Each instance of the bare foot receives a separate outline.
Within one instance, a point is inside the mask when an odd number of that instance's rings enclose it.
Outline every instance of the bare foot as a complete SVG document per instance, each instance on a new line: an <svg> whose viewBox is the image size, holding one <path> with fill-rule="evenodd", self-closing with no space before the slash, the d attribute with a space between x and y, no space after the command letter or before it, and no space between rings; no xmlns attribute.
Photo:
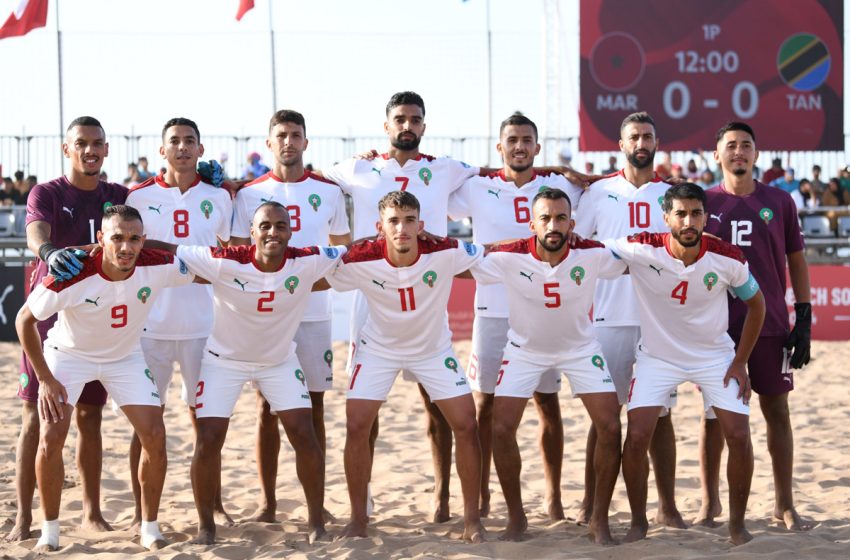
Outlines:
<svg viewBox="0 0 850 560"><path fill-rule="evenodd" d="M323 519L325 523L335 523L338 519L325 508L323 508Z"/></svg>
<svg viewBox="0 0 850 560"><path fill-rule="evenodd" d="M562 503L560 498L554 499L546 498L546 508L548 516L551 521L560 521L565 519L565 516Z"/></svg>
<svg viewBox="0 0 850 560"><path fill-rule="evenodd" d="M646 522L637 524L633 523L623 541L625 543L635 542L639 540L645 539L648 531L648 525Z"/></svg>
<svg viewBox="0 0 850 560"><path fill-rule="evenodd" d="M465 526L462 538L464 542L476 544L481 543L486 541L486 533L484 527L480 522L470 524Z"/></svg>
<svg viewBox="0 0 850 560"><path fill-rule="evenodd" d="M576 517L576 524L580 526L588 525L590 521L592 514L593 509L591 504L583 502L580 507L579 511Z"/></svg>
<svg viewBox="0 0 850 560"><path fill-rule="evenodd" d="M313 544L318 541L323 540L327 540L327 532L323 524L308 529L308 543Z"/></svg>
<svg viewBox="0 0 850 560"><path fill-rule="evenodd" d="M743 527L734 527L730 524L730 540L735 546L747 543L753 539L752 535Z"/></svg>
<svg viewBox="0 0 850 560"><path fill-rule="evenodd" d="M15 526L13 528L3 539L7 542L16 542L29 539L32 535L30 528L32 518L26 519L19 515L16 520Z"/></svg>
<svg viewBox="0 0 850 560"><path fill-rule="evenodd" d="M251 521L266 523L277 523L276 516L275 518L276 513L275 509L262 507L251 517Z"/></svg>
<svg viewBox="0 0 850 560"><path fill-rule="evenodd" d="M814 527L814 523L810 519L802 518L793 507L782 512L778 511L774 511L774 518L778 521L784 523L787 530L792 531L809 531Z"/></svg>
<svg viewBox="0 0 850 560"><path fill-rule="evenodd" d="M517 520L510 519L503 534L499 538L499 540L506 541L511 541L518 542L524 540L525 536L525 532L528 526L527 519L524 513L521 518Z"/></svg>
<svg viewBox="0 0 850 560"><path fill-rule="evenodd" d="M214 519L217 524L226 527L233 527L235 524L234 520L227 513L227 512L222 509L220 510L214 510Z"/></svg>
<svg viewBox="0 0 850 560"><path fill-rule="evenodd" d="M197 536L189 541L190 544L207 545L213 545L215 542L215 529L203 529L199 528Z"/></svg>
<svg viewBox="0 0 850 560"><path fill-rule="evenodd" d="M676 509L671 512L666 512L659 509L656 515L655 520L656 523L669 527L681 529L687 529L688 526L682 517L681 513Z"/></svg>
<svg viewBox="0 0 850 560"><path fill-rule="evenodd" d="M612 536L610 532L610 528L607 522L591 522L588 528L588 536L592 542L598 545L614 545L619 544Z"/></svg>
<svg viewBox="0 0 850 560"><path fill-rule="evenodd" d="M693 524L715 529L723 524L714 519L722 514L722 506L719 502L706 505L704 501L703 504Z"/></svg>
<svg viewBox="0 0 850 560"><path fill-rule="evenodd" d="M130 529L132 532L139 533L141 526L141 513L137 511L131 522Z"/></svg>
<svg viewBox="0 0 850 560"><path fill-rule="evenodd" d="M449 521L450 517L450 510L447 497L445 500L440 500L442 499L435 500L435 506L434 513L432 519L432 523L443 523Z"/></svg>
<svg viewBox="0 0 850 560"><path fill-rule="evenodd" d="M84 518L81 524L81 529L88 531L104 532L113 531L113 529L109 523L104 520L102 516L98 515L91 518Z"/></svg>
<svg viewBox="0 0 850 560"><path fill-rule="evenodd" d="M482 491L480 498L480 504L479 513L480 517L488 517L490 512L490 492L488 488L486 491Z"/></svg>
<svg viewBox="0 0 850 560"><path fill-rule="evenodd" d="M368 537L367 528L367 524L359 522L352 521L346 525L341 534L339 538L364 538Z"/></svg>

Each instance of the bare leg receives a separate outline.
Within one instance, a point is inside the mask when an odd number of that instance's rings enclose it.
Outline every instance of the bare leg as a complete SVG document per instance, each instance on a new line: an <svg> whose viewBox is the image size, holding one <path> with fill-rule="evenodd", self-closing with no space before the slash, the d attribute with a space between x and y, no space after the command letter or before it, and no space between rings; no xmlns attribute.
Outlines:
<svg viewBox="0 0 850 560"><path fill-rule="evenodd" d="M752 535L745 529L745 517L753 470L753 451L750 437L749 422L749 416L721 409L714 407L729 450L729 456L727 460L727 477L729 485L729 522L730 540L737 545L743 544L752 540Z"/></svg>
<svg viewBox="0 0 850 560"><path fill-rule="evenodd" d="M280 434L278 424L278 416L271 413L269 405L258 390L257 395L257 417L256 455L261 493L261 500L259 508L252 519L261 522L276 523L276 498L275 491L280 445Z"/></svg>
<svg viewBox="0 0 850 560"><path fill-rule="evenodd" d="M672 412L658 419L650 447L650 453L659 499L659 506L656 518L656 523L676 528L684 529L688 526L684 521L675 503L675 489L676 451L675 436L672 421Z"/></svg>
<svg viewBox="0 0 850 560"><path fill-rule="evenodd" d="M596 544L617 544L610 532L608 515L613 492L620 469L621 427L619 416L619 405L616 392L609 393L595 393L580 395L597 433L597 448L594 454L594 465L596 485L594 496L593 512L589 525L589 535Z"/></svg>
<svg viewBox="0 0 850 560"><path fill-rule="evenodd" d="M57 423L40 422L40 439L35 461L35 467L42 513L44 521L52 521L58 519L61 500L61 494L64 477L64 465L62 453L69 428L73 409L70 405L64 404L65 410L64 418ZM35 551L42 552L58 550L58 545L48 545L36 546Z"/></svg>
<svg viewBox="0 0 850 560"><path fill-rule="evenodd" d="M522 501L520 477L522 465L521 456L516 439L516 433L528 399L519 397L500 397L494 398L493 445L493 458L508 510L508 522L501 539L511 541L522 541L528 525Z"/></svg>
<svg viewBox="0 0 850 560"><path fill-rule="evenodd" d="M547 514L552 522L565 519L562 505L560 484L564 450L564 436L559 397L558 393L544 393L534 392L534 400L540 421L539 443L543 456L544 475L546 480L546 494L545 501Z"/></svg>
<svg viewBox="0 0 850 560"><path fill-rule="evenodd" d="M40 424L36 402L22 401L21 412L21 429L17 444L15 473L17 505L17 512L15 525L10 533L5 537L5 541L20 541L31 538L32 505L36 484L35 462L36 454L38 449Z"/></svg>
<svg viewBox="0 0 850 560"><path fill-rule="evenodd" d="M230 419L210 417L197 419L197 429L195 451L191 468L191 476L195 503L199 518L198 536L190 542L197 544L209 545L214 544L215 540L216 527L214 519L214 509L216 480L220 479L221 461L221 450L226 437Z"/></svg>
<svg viewBox="0 0 850 560"><path fill-rule="evenodd" d="M433 403L423 386L419 384L419 389L427 415L427 434L431 444L435 483L434 494L434 507L433 522L438 524L450 520L449 497L449 490L452 454L452 431L438 406Z"/></svg>
<svg viewBox="0 0 850 560"><path fill-rule="evenodd" d="M82 483L83 501L82 528L87 530L102 531L112 531L111 527L103 518L100 506L100 489L102 462L102 442L101 435L102 405L77 404L76 411L76 422L79 433L77 446L76 461Z"/></svg>
<svg viewBox="0 0 850 560"><path fill-rule="evenodd" d="M647 488L649 465L647 454L662 406L636 408L628 412L628 422L627 435L622 454L622 468L632 515L630 529L623 542L632 542L645 538L648 530L648 522L646 514Z"/></svg>
<svg viewBox="0 0 850 560"><path fill-rule="evenodd" d="M133 519L131 523L131 529L135 531L140 525L142 517L141 514L141 487L138 478L140 459L142 448L138 435L134 431L131 440L129 452L129 462L131 486L135 504Z"/></svg>
<svg viewBox="0 0 850 560"><path fill-rule="evenodd" d="M456 453L456 468L460 479L464 503L464 531L461 539L468 542L483 542L485 533L479 516L479 499L481 468L481 454L478 431L475 416L475 404L470 394L436 401L457 442Z"/></svg>
<svg viewBox="0 0 850 560"><path fill-rule="evenodd" d="M793 435L788 404L788 392L778 395L759 395L759 403L767 424L767 443L772 462L775 492L775 500L774 517L783 522L789 531L807 531L813 527L813 523L809 520L800 517L794 506L792 485L794 453Z"/></svg>
<svg viewBox="0 0 850 560"><path fill-rule="evenodd" d="M719 483L721 459L724 446L723 432L717 419L708 419L703 415L699 442L701 475L702 501L701 507L695 522L700 525L714 528L721 525L715 519L723 512L719 494Z"/></svg>
<svg viewBox="0 0 850 560"><path fill-rule="evenodd" d="M597 443L597 436L595 427L592 423L587 434L584 486L584 493L579 511L576 517L576 523L579 525L585 525L589 523L593 512L593 505L595 498L595 490L596 484L594 462L595 464L595 451Z"/></svg>
<svg viewBox="0 0 850 560"><path fill-rule="evenodd" d="M221 491L222 487L221 480L221 473L219 470L217 484L217 488L215 496L214 513L214 518L216 523L223 526L230 527L235 525L235 523L231 517L226 511L223 505L222 495ZM195 408L189 405L188 410L189 417L195 434L197 435L197 420Z"/></svg>
<svg viewBox="0 0 850 560"><path fill-rule="evenodd" d="M296 472L304 490L308 511L308 540L311 544L326 534L323 517L324 481L325 468L323 451L316 436L313 424L313 417L311 409L300 408L286 411L277 412L288 438L295 452L296 460Z"/></svg>
<svg viewBox="0 0 850 560"><path fill-rule="evenodd" d="M488 517L490 510L490 492L489 485L491 473L491 465L493 438L492 433L494 395L475 391L473 395L476 405L476 410L482 456L482 464L479 513L481 517Z"/></svg>
<svg viewBox="0 0 850 560"><path fill-rule="evenodd" d="M346 440L344 452L344 465L350 501L351 513L350 521L344 530L342 537L367 537L368 518L366 510L367 488L371 474L372 460L369 443L370 435L374 430L375 421L383 401L379 401L349 398L346 403Z"/></svg>

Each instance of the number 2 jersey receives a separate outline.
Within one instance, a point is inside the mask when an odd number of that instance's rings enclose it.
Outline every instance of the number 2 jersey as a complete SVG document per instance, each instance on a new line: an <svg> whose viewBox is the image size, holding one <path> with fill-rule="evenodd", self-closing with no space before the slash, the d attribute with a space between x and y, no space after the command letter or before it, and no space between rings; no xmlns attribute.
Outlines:
<svg viewBox="0 0 850 560"><path fill-rule="evenodd" d="M727 333L729 315L726 297L727 289L733 289L743 301L749 299L758 292L758 284L750 273L744 256L737 247L720 240L703 236L697 261L688 266L671 254L669 248L671 233L642 233L615 241L610 245L614 253L628 264L639 311L641 331L641 347L650 355L687 370L709 367L727 362L734 356L734 343Z"/></svg>
<svg viewBox="0 0 850 560"><path fill-rule="evenodd" d="M580 357L596 344L589 316L597 280L601 278L616 278L626 270L626 264L600 243L589 240L580 241L575 248L569 248L560 262L554 266L541 260L536 251L536 236L509 244L493 247L487 255L472 268L473 277L481 284L502 283L510 311L509 320L508 343L521 352L529 354L534 361L534 355L561 358Z"/></svg>
<svg viewBox="0 0 850 560"><path fill-rule="evenodd" d="M366 241L353 245L327 280L338 291L361 290L368 303L369 316L360 333L359 348L366 348L375 354L392 360L402 357L409 359L427 358L443 351L451 345L451 332L448 325L447 307L454 276L468 269L482 257L484 247L448 238L438 243L418 240L419 257L411 266L395 267L387 258L386 240Z"/></svg>
<svg viewBox="0 0 850 560"><path fill-rule="evenodd" d="M476 243L487 244L510 239L525 239L529 234L529 223L531 219L531 201L538 192L546 188L557 188L567 193L575 210L584 191L559 174L534 174L533 179L520 187L505 177L504 169L484 177L477 176L470 178L449 199L449 212L453 218L472 217L473 226L473 239ZM479 282L476 287L475 312L479 317L508 318L508 303L504 285Z"/></svg>
<svg viewBox="0 0 850 560"><path fill-rule="evenodd" d="M662 203L664 194L670 186L657 175L649 182L637 188L629 182L622 171L595 181L584 194L575 212L576 220L575 233L586 238L596 233L596 239L605 242L646 231L655 233L669 231L663 219ZM638 311L630 277L626 275L615 279L602 281L597 285L593 311L595 327L639 326Z"/></svg>
<svg viewBox="0 0 850 560"><path fill-rule="evenodd" d="M250 363L262 367L283 363L294 355L296 345L293 340L306 308L313 284L328 273L346 251L345 247L288 247L280 269L273 272L262 272L255 263L255 246L215 247L179 246L176 254L193 273L209 281L213 286L214 320L213 329L206 346L207 350L222 358Z"/></svg>
<svg viewBox="0 0 850 560"><path fill-rule="evenodd" d="M179 245L215 245L218 238L225 242L230 239L230 225L232 218L232 205L229 192L201 181L200 177L183 193L176 187L169 186L160 174L131 189L127 199L127 204L137 209L143 217L145 235L149 238ZM211 302L211 289L208 285L194 284L166 291L154 306L142 336L165 340L183 340L205 338L211 333L213 316Z"/></svg>
<svg viewBox="0 0 850 560"><path fill-rule="evenodd" d="M194 279L185 266L170 253L144 248L138 256L135 267L127 280L111 281L102 271L103 252L84 260L84 268L78 275L66 282L58 282L50 275L29 296L27 304L36 319L42 321L59 311L57 323L48 331L45 343L67 353L94 363L113 362L124 358L140 347L139 342L144 324L156 301L173 287L186 285Z"/></svg>

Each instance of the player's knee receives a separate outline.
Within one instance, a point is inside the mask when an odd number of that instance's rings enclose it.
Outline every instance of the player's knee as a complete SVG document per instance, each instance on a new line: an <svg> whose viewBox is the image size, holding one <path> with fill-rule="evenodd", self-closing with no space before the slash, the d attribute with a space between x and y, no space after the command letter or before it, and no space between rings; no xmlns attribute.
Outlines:
<svg viewBox="0 0 850 560"><path fill-rule="evenodd" d="M287 435L294 449L298 451L302 449L306 449L318 443L312 421L312 417L308 415L289 424L286 429Z"/></svg>
<svg viewBox="0 0 850 560"><path fill-rule="evenodd" d="M47 460L57 454L61 454L63 449L67 432L55 425L50 425L42 429L39 440L39 447L42 454Z"/></svg>
<svg viewBox="0 0 850 560"><path fill-rule="evenodd" d="M224 436L221 430L216 427L205 425L199 422L196 439L196 454L203 456L209 456L220 452L222 446L224 441Z"/></svg>
<svg viewBox="0 0 850 560"><path fill-rule="evenodd" d="M637 425L633 422L629 424L626 445L631 450L648 450L650 443L653 431L651 426L643 426Z"/></svg>
<svg viewBox="0 0 850 560"><path fill-rule="evenodd" d="M22 415L22 420L21 435L25 440L32 441L37 441L40 430L40 421L37 409L33 406L31 411L27 406Z"/></svg>
<svg viewBox="0 0 850 560"><path fill-rule="evenodd" d="M102 407L94 405L78 405L76 412L76 421L79 431L87 435L92 434L100 434L102 415Z"/></svg>
<svg viewBox="0 0 850 560"><path fill-rule="evenodd" d="M767 423L772 426L784 424L790 424L790 411L788 405L787 399L777 398L770 398L760 397L760 404L762 411Z"/></svg>
<svg viewBox="0 0 850 560"><path fill-rule="evenodd" d="M349 414L347 417L346 426L347 438L350 440L368 440L371 432L372 432L374 423L372 418L360 415L353 415Z"/></svg>
<svg viewBox="0 0 850 560"><path fill-rule="evenodd" d="M493 421L493 442L494 446L507 440L516 438L516 427L510 422L495 417Z"/></svg>
<svg viewBox="0 0 850 560"><path fill-rule="evenodd" d="M137 434L143 448L148 455L152 457L154 456L158 457L165 454L166 438L166 433L164 424L161 418L157 418L156 420L152 421L141 430L137 430Z"/></svg>
<svg viewBox="0 0 850 560"><path fill-rule="evenodd" d="M593 423L598 439L605 441L619 441L621 434L621 423L618 415L613 415L609 417L601 419Z"/></svg>
<svg viewBox="0 0 850 560"><path fill-rule="evenodd" d="M748 422L744 421L742 422L738 422L724 430L724 435L726 442L730 449L734 448L743 449L750 445L750 432Z"/></svg>

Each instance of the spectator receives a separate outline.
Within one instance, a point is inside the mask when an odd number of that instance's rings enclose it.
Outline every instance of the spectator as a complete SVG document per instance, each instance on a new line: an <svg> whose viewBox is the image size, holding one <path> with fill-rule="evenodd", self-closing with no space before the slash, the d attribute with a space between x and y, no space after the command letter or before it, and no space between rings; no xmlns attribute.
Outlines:
<svg viewBox="0 0 850 560"><path fill-rule="evenodd" d="M772 160L772 164L770 168L764 172L762 182L769 185L775 180L781 178L785 172L782 167L781 158L776 158Z"/></svg>
<svg viewBox="0 0 850 560"><path fill-rule="evenodd" d="M799 189L800 181L795 178L795 170L790 167L785 170L783 177L773 180L769 185L780 188L790 194L798 190Z"/></svg>
<svg viewBox="0 0 850 560"><path fill-rule="evenodd" d="M141 183L142 181L139 172L138 165L135 163L129 163L128 166L128 176L124 178L123 184L129 188Z"/></svg>
<svg viewBox="0 0 850 560"><path fill-rule="evenodd" d="M831 178L821 200L822 205L826 207L846 206L850 205L850 196L842 187L839 178ZM833 230L837 230L837 220L839 216L849 215L846 210L844 211L829 211L825 214L829 219Z"/></svg>
<svg viewBox="0 0 850 560"><path fill-rule="evenodd" d="M594 166L593 162L588 161L586 162L585 163L585 174L590 175L594 175Z"/></svg>
<svg viewBox="0 0 850 560"><path fill-rule="evenodd" d="M713 172L709 169L704 169L699 179L696 184L705 190L709 189L716 185L715 176Z"/></svg>
<svg viewBox="0 0 850 560"><path fill-rule="evenodd" d="M610 156L608 160L609 165L608 168L603 171L603 175L610 175L618 173L619 169L617 165L617 156Z"/></svg>
<svg viewBox="0 0 850 560"><path fill-rule="evenodd" d="M820 178L822 170L819 165L814 165L812 168L812 177L811 181L812 189L815 195L819 197L823 194L826 189L826 184Z"/></svg>
<svg viewBox="0 0 850 560"><path fill-rule="evenodd" d="M29 193L37 183L37 177L34 175L29 175L19 188L15 189L12 194L13 204L18 205L26 205Z"/></svg>
<svg viewBox="0 0 850 560"><path fill-rule="evenodd" d="M11 206L13 203L13 194L15 191L14 183L11 177L3 177L3 183L2 190L0 190L0 206Z"/></svg>
<svg viewBox="0 0 850 560"><path fill-rule="evenodd" d="M663 179L669 178L672 174L672 170L671 157L669 153L662 153L660 163L656 166L655 170L658 175Z"/></svg>
<svg viewBox="0 0 850 560"><path fill-rule="evenodd" d="M682 166L678 164L671 164L671 178L679 180L685 180L684 170Z"/></svg>
<svg viewBox="0 0 850 560"><path fill-rule="evenodd" d="M798 188L790 193L796 205L798 210L812 208L819 206L817 197L813 192L811 182L807 179L803 179L798 182Z"/></svg>
<svg viewBox="0 0 850 560"><path fill-rule="evenodd" d="M143 181L153 176L154 174L148 170L149 163L146 156L141 156L138 161L137 167L140 180Z"/></svg>
<svg viewBox="0 0 850 560"><path fill-rule="evenodd" d="M701 173L696 162L693 158L688 160L685 171L685 176L688 181L694 182L699 180Z"/></svg>
<svg viewBox="0 0 850 560"><path fill-rule="evenodd" d="M846 166L846 167L839 169L839 182L842 188L846 194L850 194L850 166Z"/></svg>
<svg viewBox="0 0 850 560"><path fill-rule="evenodd" d="M256 152L251 152L247 157L248 164L243 172L243 179L248 179L249 174L256 178L261 176L269 172L271 169L262 162L260 154Z"/></svg>
<svg viewBox="0 0 850 560"><path fill-rule="evenodd" d="M99 178L100 181L107 182L108 180L108 176L106 172L105 171L101 171Z"/></svg>
<svg viewBox="0 0 850 560"><path fill-rule="evenodd" d="M25 176L23 171L19 170L14 173L14 189L17 191L25 191Z"/></svg>

